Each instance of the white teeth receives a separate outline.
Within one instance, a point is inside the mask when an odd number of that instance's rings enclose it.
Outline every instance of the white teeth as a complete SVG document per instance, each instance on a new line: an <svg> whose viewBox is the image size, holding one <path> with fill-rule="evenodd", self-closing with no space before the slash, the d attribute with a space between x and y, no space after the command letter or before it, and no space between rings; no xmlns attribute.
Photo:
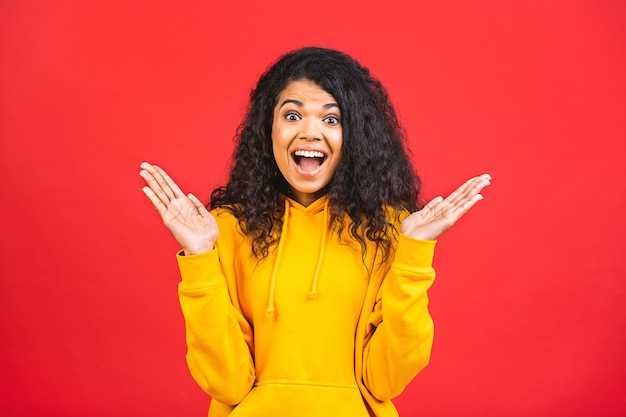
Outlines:
<svg viewBox="0 0 626 417"><path fill-rule="evenodd" d="M324 156L323 152L315 151L302 150L299 150L295 151L294 155L299 157L314 158L323 158Z"/></svg>

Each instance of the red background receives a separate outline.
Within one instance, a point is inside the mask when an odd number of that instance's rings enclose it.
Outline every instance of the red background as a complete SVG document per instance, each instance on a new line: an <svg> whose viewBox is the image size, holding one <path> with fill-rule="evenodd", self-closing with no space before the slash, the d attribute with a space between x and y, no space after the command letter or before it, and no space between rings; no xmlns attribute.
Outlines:
<svg viewBox="0 0 626 417"><path fill-rule="evenodd" d="M303 3L179 1L21 1L0 3L0 255L0 414L14 416L205 416L208 398L191 380L184 361L184 328L176 293L175 243L140 190L139 163L145 159L163 165L185 189L205 198L224 179L234 131L246 104L247 94L262 70L284 51L310 44L340 48L363 62L386 84L407 128L415 160L430 197L450 191L469 176L488 171L494 179L482 202L439 242L435 264L439 275L430 297L437 332L431 363L395 402L403 416L626 416L625 186L626 162L626 3L621 1L389 1L369 6L360 1Z"/></svg>

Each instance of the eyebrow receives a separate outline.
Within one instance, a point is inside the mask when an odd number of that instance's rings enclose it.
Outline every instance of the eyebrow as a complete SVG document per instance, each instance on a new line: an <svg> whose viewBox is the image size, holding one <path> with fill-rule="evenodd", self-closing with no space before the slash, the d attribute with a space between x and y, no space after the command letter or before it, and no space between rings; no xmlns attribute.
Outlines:
<svg viewBox="0 0 626 417"><path fill-rule="evenodd" d="M303 103L297 100L293 99L286 99L281 103L280 108L289 103L292 103L299 107L303 107L304 105ZM339 107L338 103L334 102L329 102L331 103L324 104L322 107L325 109L336 107L339 108Z"/></svg>

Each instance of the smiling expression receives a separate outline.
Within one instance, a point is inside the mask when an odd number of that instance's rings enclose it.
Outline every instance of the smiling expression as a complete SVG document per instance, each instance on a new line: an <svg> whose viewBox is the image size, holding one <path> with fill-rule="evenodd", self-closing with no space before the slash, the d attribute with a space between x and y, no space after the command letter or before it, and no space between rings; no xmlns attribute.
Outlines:
<svg viewBox="0 0 626 417"><path fill-rule="evenodd" d="M279 169L289 186L289 195L296 201L306 207L325 193L325 188L331 180L341 158L343 139L340 108L334 97L310 80L291 81L279 95L274 111L272 130L272 141L274 157Z"/></svg>

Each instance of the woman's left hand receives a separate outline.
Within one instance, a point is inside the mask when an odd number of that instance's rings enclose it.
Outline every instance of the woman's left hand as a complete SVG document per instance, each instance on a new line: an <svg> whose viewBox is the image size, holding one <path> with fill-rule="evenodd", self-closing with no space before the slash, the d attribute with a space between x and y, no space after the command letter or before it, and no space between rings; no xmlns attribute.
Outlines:
<svg viewBox="0 0 626 417"><path fill-rule="evenodd" d="M468 180L446 198L439 196L430 201L423 209L411 214L400 224L400 232L414 239L427 240L434 240L455 224L471 207L483 198L480 193L482 189L491 183L491 176L487 173Z"/></svg>

